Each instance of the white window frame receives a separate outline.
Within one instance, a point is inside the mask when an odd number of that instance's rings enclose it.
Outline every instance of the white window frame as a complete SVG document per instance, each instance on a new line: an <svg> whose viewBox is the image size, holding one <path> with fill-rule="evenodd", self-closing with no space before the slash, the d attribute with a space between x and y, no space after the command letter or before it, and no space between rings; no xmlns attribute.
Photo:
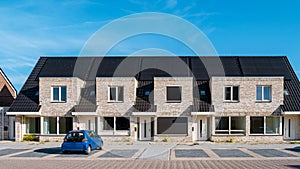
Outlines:
<svg viewBox="0 0 300 169"><path fill-rule="evenodd" d="M165 95L166 103L181 103L182 102L182 86L178 85L169 85L167 86L166 87L166 94ZM181 96L180 100L168 100L168 96L167 98L168 94L168 87L176 87L180 88L180 92L181 92L180 94Z"/></svg>
<svg viewBox="0 0 300 169"><path fill-rule="evenodd" d="M113 103L123 103L124 101L124 86L108 86L108 102ZM110 100L110 89L112 88L116 88L116 100ZM119 99L119 91L118 93L119 89L119 88L123 88L123 100L119 101L121 100L117 100Z"/></svg>
<svg viewBox="0 0 300 169"><path fill-rule="evenodd" d="M67 98L67 86L51 86L51 102L53 102L56 103L54 102L66 103L68 99ZM54 100L53 92L54 88L58 88L59 90L59 96L58 100ZM66 101L63 101L61 95L62 97L61 88L64 87L66 88Z"/></svg>
<svg viewBox="0 0 300 169"><path fill-rule="evenodd" d="M282 116L279 116L279 132L277 133L269 133L265 132L267 131L267 117L272 117L270 116L260 116L263 117L264 125L263 123L264 131L263 133L250 133L250 135L276 135L280 136L283 135L282 130L283 125L282 127L283 120L282 122ZM260 117L258 116L249 116L252 117ZM251 129L251 121L250 122L250 131ZM251 119L251 118L249 119L250 121Z"/></svg>
<svg viewBox="0 0 300 169"><path fill-rule="evenodd" d="M215 125L214 131L215 135L244 135L246 134L246 116L215 116L214 119L214 124L215 122L215 118L218 117L228 117L228 130L216 130L216 126ZM244 128L245 126L245 129L243 130L232 130L231 127L231 118L233 117L243 117L245 121ZM228 134L219 134L215 132L228 132ZM232 134L232 132L242 132L245 134L240 133L236 133Z"/></svg>
<svg viewBox="0 0 300 169"><path fill-rule="evenodd" d="M271 102L272 100L272 86L270 85L256 85L256 102ZM269 92L270 96L269 94L270 99L269 100L265 100L264 97L264 88L270 88L270 94ZM257 100L257 91L258 93L257 88L259 86L263 87L262 88L261 95L262 95L262 99L261 100Z"/></svg>
<svg viewBox="0 0 300 169"><path fill-rule="evenodd" d="M239 102L240 98L240 86L224 86L223 90L224 96L223 98L224 102ZM233 100L233 87L237 87L238 89L238 99L237 100ZM226 88L230 88L230 100L226 100Z"/></svg>

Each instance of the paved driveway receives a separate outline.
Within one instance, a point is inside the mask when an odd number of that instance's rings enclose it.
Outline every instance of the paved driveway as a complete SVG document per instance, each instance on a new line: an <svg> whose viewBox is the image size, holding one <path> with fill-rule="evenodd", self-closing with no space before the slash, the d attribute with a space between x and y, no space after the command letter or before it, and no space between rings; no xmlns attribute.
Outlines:
<svg viewBox="0 0 300 169"><path fill-rule="evenodd" d="M60 150L60 143L48 143L44 144L32 143L0 143L0 168L18 168L22 169L31 168L29 169L41 168L45 169L50 168L78 168L82 169L89 168L141 168L145 169L156 168L281 168L300 168L300 145L284 144L264 144L260 145L234 144L220 144L205 142L198 145L177 145L174 143L158 143L140 142L131 144L129 143L110 143L104 145L103 150L94 150L91 154L87 155L79 152L77 153L62 154Z"/></svg>

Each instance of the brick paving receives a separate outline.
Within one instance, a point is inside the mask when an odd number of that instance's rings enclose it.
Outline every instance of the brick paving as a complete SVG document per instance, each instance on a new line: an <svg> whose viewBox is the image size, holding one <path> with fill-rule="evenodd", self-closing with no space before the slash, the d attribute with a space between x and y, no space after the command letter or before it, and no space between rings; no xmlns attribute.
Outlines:
<svg viewBox="0 0 300 169"><path fill-rule="evenodd" d="M131 169L135 168L152 169L160 168L167 169L182 169L186 168L190 169L211 168L222 168L226 169L229 168L233 169L250 168L266 168L275 169L296 168L300 168L300 159L270 160L178 160L174 161L156 160L73 160L45 159L20 159L16 160L12 159L0 159L0 169L53 169L57 168L88 169L100 168L107 169Z"/></svg>
<svg viewBox="0 0 300 169"><path fill-rule="evenodd" d="M141 168L146 169L151 168L187 168L191 169L206 168L269 168L293 168L300 168L300 149L299 145L254 145L216 144L206 143L202 145L188 145L156 144L134 144L130 145L122 144L117 144L107 145L101 150L94 150L89 156L82 153L78 153L62 154L60 150L59 143L43 144L30 145L32 144L24 144L0 144L0 169L19 169L31 169L40 168L44 169L51 168L70 168L74 169L78 168L82 169L89 168L120 168L124 169L129 168Z"/></svg>

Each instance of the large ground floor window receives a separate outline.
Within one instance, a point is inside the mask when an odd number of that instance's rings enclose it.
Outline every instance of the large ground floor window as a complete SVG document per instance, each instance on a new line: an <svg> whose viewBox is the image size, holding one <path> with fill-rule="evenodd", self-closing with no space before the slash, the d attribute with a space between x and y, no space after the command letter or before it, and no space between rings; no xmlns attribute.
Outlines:
<svg viewBox="0 0 300 169"><path fill-rule="evenodd" d="M29 134L40 134L40 117L26 117L25 119L26 133Z"/></svg>
<svg viewBox="0 0 300 169"><path fill-rule="evenodd" d="M224 117L215 117L215 134L236 134L240 135L241 134L245 134L245 128L246 124L245 117L241 116L232 117L230 116L226 116Z"/></svg>
<svg viewBox="0 0 300 169"><path fill-rule="evenodd" d="M130 117L101 117L101 125L100 123L101 130L99 131L107 131L103 134L110 134L108 135L114 134L112 135L120 133L121 135L120 131L126 131L127 136L130 132Z"/></svg>
<svg viewBox="0 0 300 169"><path fill-rule="evenodd" d="M183 134L187 135L188 131L188 118L186 117L158 117L157 120L157 134Z"/></svg>
<svg viewBox="0 0 300 169"><path fill-rule="evenodd" d="M250 117L250 134L272 134L279 135L280 133L280 116L261 116L259 117Z"/></svg>
<svg viewBox="0 0 300 169"><path fill-rule="evenodd" d="M73 129L73 118L71 117L44 117L43 128L43 134L65 134Z"/></svg>
<svg viewBox="0 0 300 169"><path fill-rule="evenodd" d="M65 134L70 131L73 130L73 118L71 117L59 117L59 134Z"/></svg>

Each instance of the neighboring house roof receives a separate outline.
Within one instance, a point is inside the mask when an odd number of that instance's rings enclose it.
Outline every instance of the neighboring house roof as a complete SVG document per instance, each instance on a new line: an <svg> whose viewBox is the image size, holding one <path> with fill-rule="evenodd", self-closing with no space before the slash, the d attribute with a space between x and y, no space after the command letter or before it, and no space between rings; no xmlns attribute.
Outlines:
<svg viewBox="0 0 300 169"><path fill-rule="evenodd" d="M194 76L197 81L208 81L211 76L240 76L244 77L263 76L283 76L285 81L285 88L289 90L290 95L285 96L284 106L282 107L284 111L300 111L300 83L286 56L243 56L207 57L186 56L176 57L115 57L111 56L109 57L42 57L40 58L9 111L12 112L34 112L39 111L38 88L38 81L39 77L72 77L76 76L85 80L93 80L97 77L136 77L136 79L145 81L152 80L154 76L162 77L175 76L179 77ZM212 65L219 61L223 66L225 72L213 72L209 75L204 65Z"/></svg>
<svg viewBox="0 0 300 169"><path fill-rule="evenodd" d="M0 106L10 106L15 98L16 98L17 94L17 92L15 88L10 81L1 68L0 69Z"/></svg>

